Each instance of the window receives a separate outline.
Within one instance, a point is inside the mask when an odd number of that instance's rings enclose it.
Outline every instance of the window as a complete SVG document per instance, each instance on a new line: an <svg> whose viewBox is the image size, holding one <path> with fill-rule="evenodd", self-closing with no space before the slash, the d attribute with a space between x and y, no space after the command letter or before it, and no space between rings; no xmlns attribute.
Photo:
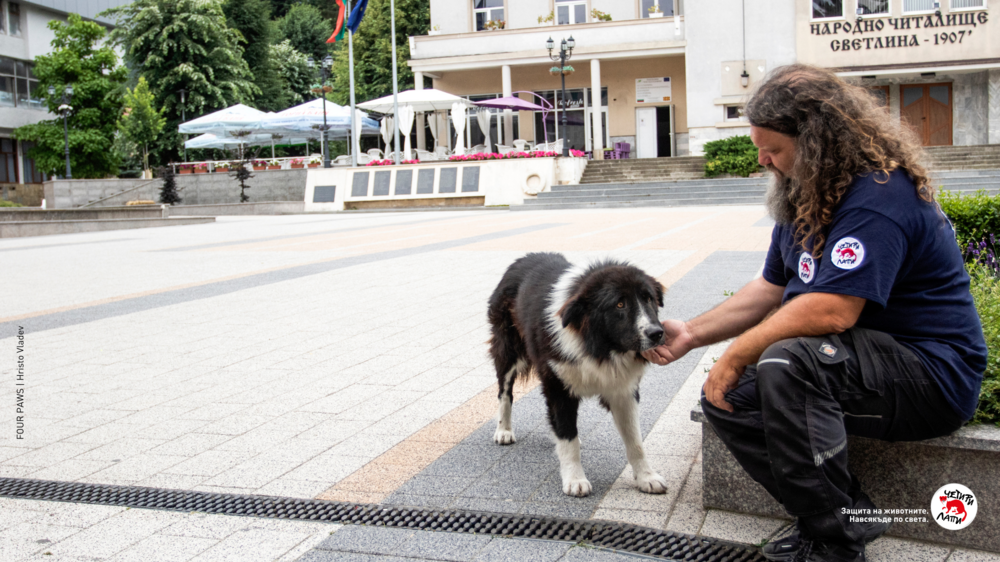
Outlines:
<svg viewBox="0 0 1000 562"><path fill-rule="evenodd" d="M0 183L18 183L18 177L16 161L16 141L9 138L0 138Z"/></svg>
<svg viewBox="0 0 1000 562"><path fill-rule="evenodd" d="M38 82L33 75L31 63L0 57L0 106L33 108L38 109L44 109L42 102L38 97Z"/></svg>
<svg viewBox="0 0 1000 562"><path fill-rule="evenodd" d="M8 23L8 33L11 35L20 35L20 10L19 3L9 2L7 3Z"/></svg>
<svg viewBox="0 0 1000 562"><path fill-rule="evenodd" d="M951 10L980 9L986 8L985 0L951 0Z"/></svg>
<svg viewBox="0 0 1000 562"><path fill-rule="evenodd" d="M903 13L926 12L931 12L935 10L934 4L936 0L903 0Z"/></svg>
<svg viewBox="0 0 1000 562"><path fill-rule="evenodd" d="M889 15L889 0L858 0L858 6L861 10L863 15Z"/></svg>
<svg viewBox="0 0 1000 562"><path fill-rule="evenodd" d="M556 0L556 23L559 25L578 24L587 22L586 6L588 2L577 0Z"/></svg>
<svg viewBox="0 0 1000 562"><path fill-rule="evenodd" d="M491 21L504 21L504 0L474 0L474 7L475 27L476 31L481 31L487 28L487 23Z"/></svg>
<svg viewBox="0 0 1000 562"><path fill-rule="evenodd" d="M664 17L670 17L674 15L673 10L674 5L673 0L641 0L640 4L641 18L650 18L650 8L653 6L657 6Z"/></svg>
<svg viewBox="0 0 1000 562"><path fill-rule="evenodd" d="M842 18L844 16L843 9L843 0L812 0L812 19Z"/></svg>
<svg viewBox="0 0 1000 562"><path fill-rule="evenodd" d="M35 143L26 141L22 141L21 144L23 169L25 177L24 176L25 183L40 183L45 180L45 176L38 169L33 159L28 156L28 151L35 147Z"/></svg>
<svg viewBox="0 0 1000 562"><path fill-rule="evenodd" d="M725 108L725 122L735 122L746 121L744 114L744 110L742 105L727 105Z"/></svg>

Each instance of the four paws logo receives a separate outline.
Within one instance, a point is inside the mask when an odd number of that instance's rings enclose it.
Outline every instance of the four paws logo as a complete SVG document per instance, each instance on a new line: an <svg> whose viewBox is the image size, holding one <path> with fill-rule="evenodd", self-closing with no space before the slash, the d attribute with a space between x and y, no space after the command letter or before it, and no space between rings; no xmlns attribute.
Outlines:
<svg viewBox="0 0 1000 562"><path fill-rule="evenodd" d="M864 259L865 251L863 244L855 238L851 237L846 237L839 240L834 246L831 255L831 260L834 265L840 269L849 270L860 266Z"/></svg>
<svg viewBox="0 0 1000 562"><path fill-rule="evenodd" d="M958 530L963 529L970 525L975 518L978 510L978 504L974 495L970 489L960 484L948 484L937 491L932 499L930 512L933 516L935 521L942 527L949 530Z"/></svg>
<svg viewBox="0 0 1000 562"><path fill-rule="evenodd" d="M799 269L798 274L803 283L809 284L814 278L816 266L813 258L808 252L804 252L800 255L799 264Z"/></svg>

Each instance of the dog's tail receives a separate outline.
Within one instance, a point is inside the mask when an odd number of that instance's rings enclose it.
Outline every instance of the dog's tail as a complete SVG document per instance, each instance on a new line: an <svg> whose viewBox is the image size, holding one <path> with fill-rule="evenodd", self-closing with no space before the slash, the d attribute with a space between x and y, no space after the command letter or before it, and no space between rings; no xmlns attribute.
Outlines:
<svg viewBox="0 0 1000 562"><path fill-rule="evenodd" d="M513 309L518 289L517 285L513 283L509 284L501 282L489 300L488 317L491 329L491 337L489 341L490 354L494 362L502 395L505 388L509 389L514 377L518 376L527 377L528 369L523 368L527 358L525 344L514 316Z"/></svg>

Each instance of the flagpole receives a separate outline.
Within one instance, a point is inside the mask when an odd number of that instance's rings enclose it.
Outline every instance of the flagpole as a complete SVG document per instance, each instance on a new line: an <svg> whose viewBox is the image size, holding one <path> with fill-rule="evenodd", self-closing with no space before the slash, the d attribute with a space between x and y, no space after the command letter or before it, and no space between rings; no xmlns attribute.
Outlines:
<svg viewBox="0 0 1000 562"><path fill-rule="evenodd" d="M397 63L396 44L396 38L395 17L394 0L390 0L391 18L392 54L393 88L393 105L394 111L393 115L394 141L394 162L397 166L400 162L399 155L400 145L399 122L398 99Z"/></svg>
<svg viewBox="0 0 1000 562"><path fill-rule="evenodd" d="M349 141L349 145L353 145L358 135L355 127L360 127L360 124L356 123L355 92L354 62L353 55L353 32L348 27L349 63L350 90L351 128L351 135ZM357 150L351 150L352 158L352 167L357 167L358 163L358 157ZM347 12L350 13L351 9L351 1L347 0Z"/></svg>

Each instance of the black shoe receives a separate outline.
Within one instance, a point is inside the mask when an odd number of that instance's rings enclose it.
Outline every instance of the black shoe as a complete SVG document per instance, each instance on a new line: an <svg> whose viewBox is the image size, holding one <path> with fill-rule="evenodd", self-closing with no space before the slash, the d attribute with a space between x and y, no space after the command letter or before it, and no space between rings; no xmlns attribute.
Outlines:
<svg viewBox="0 0 1000 562"><path fill-rule="evenodd" d="M782 538L771 541L763 546L762 553L767 560L774 562L789 562L795 559L796 554L800 549L802 538L798 530L797 522L785 528L792 530L792 533ZM891 522L865 522L860 524L864 527L864 543L868 544L884 534L891 527ZM855 504L860 508L875 509L874 504L865 496Z"/></svg>
<svg viewBox="0 0 1000 562"><path fill-rule="evenodd" d="M818 541L808 540L802 540L797 543L797 549L793 552L787 553L788 558L781 558L790 562L866 562L864 550L857 552L846 549L838 546L826 544Z"/></svg>

